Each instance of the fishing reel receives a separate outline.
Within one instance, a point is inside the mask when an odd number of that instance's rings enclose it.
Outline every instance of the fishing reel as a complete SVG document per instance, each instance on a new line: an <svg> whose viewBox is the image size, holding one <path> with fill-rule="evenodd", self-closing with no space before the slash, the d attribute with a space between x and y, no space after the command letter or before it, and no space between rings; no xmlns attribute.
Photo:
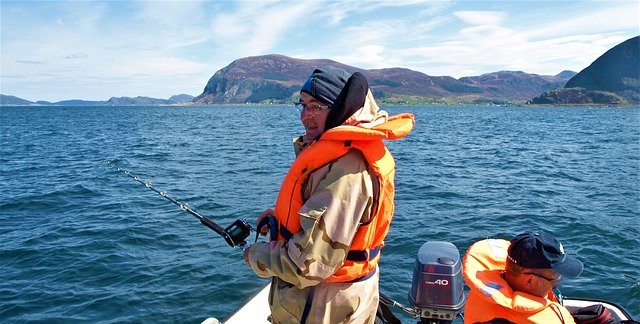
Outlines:
<svg viewBox="0 0 640 324"><path fill-rule="evenodd" d="M224 229L225 236L224 234L223 236L226 242L232 247L240 245L245 245L246 243L245 239L249 236L251 232L251 228L249 224L244 220L238 219Z"/></svg>

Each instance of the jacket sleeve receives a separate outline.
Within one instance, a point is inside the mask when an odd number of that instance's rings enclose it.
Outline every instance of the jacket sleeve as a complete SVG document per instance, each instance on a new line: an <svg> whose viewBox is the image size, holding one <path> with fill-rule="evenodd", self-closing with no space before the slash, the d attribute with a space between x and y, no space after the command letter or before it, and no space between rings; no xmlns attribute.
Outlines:
<svg viewBox="0 0 640 324"><path fill-rule="evenodd" d="M372 181L363 157L358 151L351 151L343 157L311 174L304 190L305 203L299 211L302 230L287 242L277 241L256 244L250 247L249 258L251 266L258 275L264 277L276 276L300 288L316 285L333 274L343 263L352 241L361 221L369 218L371 212L373 197Z"/></svg>

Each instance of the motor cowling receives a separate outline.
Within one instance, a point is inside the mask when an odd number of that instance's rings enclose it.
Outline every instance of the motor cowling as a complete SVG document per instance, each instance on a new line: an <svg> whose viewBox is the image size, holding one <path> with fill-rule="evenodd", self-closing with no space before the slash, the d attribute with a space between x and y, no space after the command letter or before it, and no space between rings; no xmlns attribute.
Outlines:
<svg viewBox="0 0 640 324"><path fill-rule="evenodd" d="M447 321L451 321L463 310L465 302L464 289L464 283L461 272L462 268L460 254L456 246L449 242L434 241L423 244L419 250L414 265L412 287L408 297L413 308L420 311L420 318L430 318Z"/></svg>

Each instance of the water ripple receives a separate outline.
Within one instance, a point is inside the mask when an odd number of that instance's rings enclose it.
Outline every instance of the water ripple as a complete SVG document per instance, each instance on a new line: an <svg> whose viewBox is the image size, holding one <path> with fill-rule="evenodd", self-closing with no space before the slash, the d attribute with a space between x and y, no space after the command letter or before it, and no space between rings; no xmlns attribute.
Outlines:
<svg viewBox="0 0 640 324"><path fill-rule="evenodd" d="M238 249L230 249L223 240L173 204L103 162L107 160L130 171L224 226L241 217L252 222L264 209L273 206L280 184L293 157L290 140L302 130L296 115L287 106L251 107L214 106L206 107L74 107L9 108L0 110L1 139L0 156L0 199L0 254L4 274L0 286L0 322L199 322L211 314L222 319L265 282L246 267ZM381 259L382 291L398 301L405 301L411 282L413 263L420 245L429 240L453 242L462 254L475 241L490 237L508 238L525 229L543 229L552 232L586 264L582 276L562 284L565 295L591 298L603 296L623 305L634 315L640 315L640 188L639 177L640 109L404 107L384 107L392 113L409 110L416 114L416 129L405 139L387 143L396 161L396 212Z"/></svg>

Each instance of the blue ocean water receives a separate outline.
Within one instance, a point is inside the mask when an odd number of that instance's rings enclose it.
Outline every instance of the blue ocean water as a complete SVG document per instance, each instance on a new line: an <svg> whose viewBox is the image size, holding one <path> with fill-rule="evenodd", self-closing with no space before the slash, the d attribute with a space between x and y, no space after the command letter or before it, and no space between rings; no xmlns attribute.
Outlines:
<svg viewBox="0 0 640 324"><path fill-rule="evenodd" d="M284 106L210 106L206 107L2 107L0 111L0 322L174 322L197 323L210 316L225 318L266 281L256 277L243 262L240 249L233 249L193 217L104 162L115 163L224 226L239 218L254 219L264 209L273 205L279 185L293 157L290 140L302 131L295 109ZM387 143L397 162L396 214L381 261L381 292L404 304L411 285L412 267L419 248L426 241L451 241L463 253L473 242L489 237L508 238L528 228L554 232L569 253L577 255L586 265L581 277L563 282L562 293L567 296L607 299L625 306L636 318L640 315L640 109L600 108L464 107L427 107L383 107L392 113L407 111L415 113L417 124L406 139Z"/></svg>

